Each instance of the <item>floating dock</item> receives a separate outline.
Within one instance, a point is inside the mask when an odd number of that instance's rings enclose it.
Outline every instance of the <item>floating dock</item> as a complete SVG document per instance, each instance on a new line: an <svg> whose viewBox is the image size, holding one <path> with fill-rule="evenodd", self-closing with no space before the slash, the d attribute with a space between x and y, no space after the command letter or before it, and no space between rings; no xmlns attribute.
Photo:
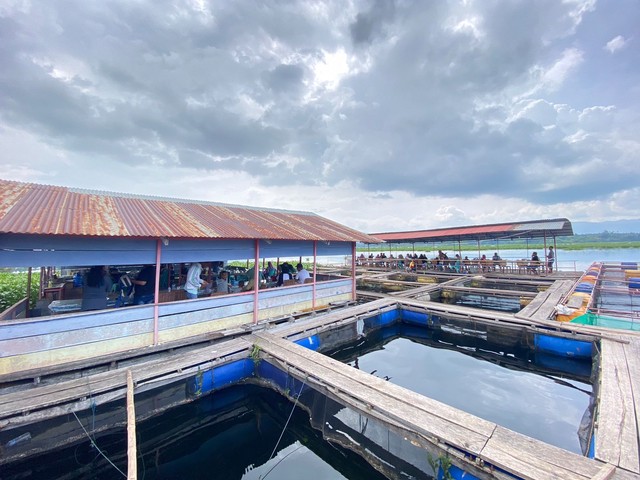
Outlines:
<svg viewBox="0 0 640 480"><path fill-rule="evenodd" d="M6 386L0 396L0 430L26 428L72 412L87 412L95 405L105 405L122 400L134 392L136 420L140 421L178 404L188 402L211 390L250 376L255 356L365 416L381 422L412 445L447 455L455 467L477 478L520 479L640 479L640 333L561 323L551 319L553 308L575 282L564 278L544 279L545 286L526 307L516 314L480 310L462 306L441 304L422 299L421 295L443 288L455 288L464 276L432 284L412 282L411 289L398 294L362 292L364 297L376 299L356 305L344 305L334 310L261 322L245 330L235 329L220 333L221 338L200 345L184 346L149 360L143 358L121 361L105 371L70 374L69 378L45 379L39 384ZM591 342L598 348L594 387L595 409L592 458L584 457L533 439L350 367L313 351L313 336L346 328L356 333L362 318L388 313L400 309L436 315L450 315L458 321L521 332ZM77 423L69 422L51 432L32 430L30 447L16 457L2 456L0 463L45 451L54 442L81 441L85 434ZM130 418L106 409L97 418L95 432L133 423ZM239 365L227 381L218 377L214 369L231 365ZM158 399L141 398L141 393L167 388Z"/></svg>

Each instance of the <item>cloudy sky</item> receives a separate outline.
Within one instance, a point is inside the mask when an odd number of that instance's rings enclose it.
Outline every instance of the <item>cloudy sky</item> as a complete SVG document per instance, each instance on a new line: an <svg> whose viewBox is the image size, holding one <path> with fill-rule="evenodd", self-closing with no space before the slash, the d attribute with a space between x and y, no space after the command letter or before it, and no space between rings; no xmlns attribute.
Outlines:
<svg viewBox="0 0 640 480"><path fill-rule="evenodd" d="M640 3L636 0L378 0L295 1L158 0L0 0L0 178L73 187L311 211L367 232L452 226L565 216L577 222L640 218Z"/></svg>

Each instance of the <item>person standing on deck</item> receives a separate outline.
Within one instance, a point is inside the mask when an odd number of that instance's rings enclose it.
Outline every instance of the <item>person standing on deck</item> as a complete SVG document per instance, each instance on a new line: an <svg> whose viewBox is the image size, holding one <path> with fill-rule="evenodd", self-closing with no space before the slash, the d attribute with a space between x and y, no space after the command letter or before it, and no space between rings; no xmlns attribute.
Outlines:
<svg viewBox="0 0 640 480"><path fill-rule="evenodd" d="M547 256L547 269L548 273L552 273L553 271L553 265L555 260L554 251L552 246L550 246L549 249Z"/></svg>
<svg viewBox="0 0 640 480"><path fill-rule="evenodd" d="M187 276L185 286L186 295L188 299L194 299L198 297L198 290L202 287L209 285L206 281L201 279L200 277L202 270L202 265L197 262L191 265L187 273Z"/></svg>
<svg viewBox="0 0 640 480"><path fill-rule="evenodd" d="M130 281L135 285L133 301L133 305L141 305L155 302L154 301L155 287L155 267L150 265L146 265L139 272L135 280Z"/></svg>

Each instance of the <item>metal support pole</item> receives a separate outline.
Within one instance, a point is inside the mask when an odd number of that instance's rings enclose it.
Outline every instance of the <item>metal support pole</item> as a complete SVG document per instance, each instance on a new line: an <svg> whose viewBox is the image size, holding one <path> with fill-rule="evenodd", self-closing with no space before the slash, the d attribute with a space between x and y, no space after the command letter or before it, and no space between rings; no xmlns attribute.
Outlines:
<svg viewBox="0 0 640 480"><path fill-rule="evenodd" d="M316 275L317 253L317 240L313 240L313 268L312 291L312 309L315 310L316 306Z"/></svg>
<svg viewBox="0 0 640 480"><path fill-rule="evenodd" d="M162 244L161 239L157 239L156 254L155 284L154 289L154 325L153 344L157 345L159 341L159 294L160 272L160 265Z"/></svg>
<svg viewBox="0 0 640 480"><path fill-rule="evenodd" d="M351 261L352 275L352 300L356 301L356 243L352 241L352 257Z"/></svg>
<svg viewBox="0 0 640 480"><path fill-rule="evenodd" d="M258 321L258 314L259 292L259 274L258 270L259 262L259 241L257 238L254 242L255 247L254 268L254 301L253 318L253 322L255 325Z"/></svg>

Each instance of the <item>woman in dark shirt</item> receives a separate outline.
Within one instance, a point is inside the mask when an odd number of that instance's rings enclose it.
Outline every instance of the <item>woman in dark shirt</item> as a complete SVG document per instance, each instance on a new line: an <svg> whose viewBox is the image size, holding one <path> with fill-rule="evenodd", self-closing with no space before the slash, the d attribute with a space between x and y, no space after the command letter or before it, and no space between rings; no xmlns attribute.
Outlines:
<svg viewBox="0 0 640 480"><path fill-rule="evenodd" d="M105 266L93 266L85 275L83 283L83 288L81 309L84 311L105 309L107 306L107 294L112 290L112 282L106 270Z"/></svg>
<svg viewBox="0 0 640 480"><path fill-rule="evenodd" d="M130 281L135 285L134 290L133 305L140 305L154 302L155 286L155 267L148 265L141 269L135 280Z"/></svg>

